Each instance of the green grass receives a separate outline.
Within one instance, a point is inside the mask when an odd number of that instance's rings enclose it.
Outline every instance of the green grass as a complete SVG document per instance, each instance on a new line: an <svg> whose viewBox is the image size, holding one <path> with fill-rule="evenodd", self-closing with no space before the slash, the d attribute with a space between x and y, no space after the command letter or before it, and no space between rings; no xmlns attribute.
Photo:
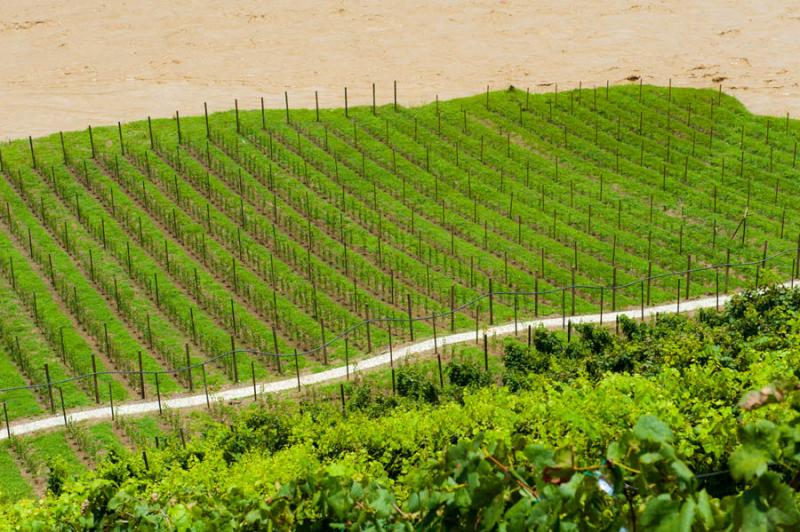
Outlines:
<svg viewBox="0 0 800 532"><path fill-rule="evenodd" d="M15 463L8 450L5 444L0 447L0 502L6 502L18 500L32 496L33 491L31 486L20 473Z"/></svg>
<svg viewBox="0 0 800 532"><path fill-rule="evenodd" d="M120 454L125 454L128 450L116 435L113 430L111 423L106 422L93 425L87 429L96 442L101 446L102 450L106 453L112 450Z"/></svg>
<svg viewBox="0 0 800 532"><path fill-rule="evenodd" d="M65 467L68 474L75 475L84 472L87 468L80 460L67 441L65 432L51 432L41 435L27 438L27 443L37 462L44 464L54 461L61 461ZM40 471L40 474L45 474L47 471Z"/></svg>

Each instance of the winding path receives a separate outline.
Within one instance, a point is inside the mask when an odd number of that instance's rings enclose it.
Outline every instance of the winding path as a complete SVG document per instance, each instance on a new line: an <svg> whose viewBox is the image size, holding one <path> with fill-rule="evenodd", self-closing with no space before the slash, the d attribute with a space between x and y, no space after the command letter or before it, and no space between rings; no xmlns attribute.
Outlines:
<svg viewBox="0 0 800 532"><path fill-rule="evenodd" d="M67 412L65 415L57 415L29 420L21 420L11 423L8 431L5 426L0 432L0 441L7 439L9 433L14 436L28 434L63 426L66 422L78 422L112 418L111 406ZM720 295L691 300L681 301L679 309L676 303L604 313L602 317L604 322L614 322L618 316L626 316L634 319L678 311L692 311L724 304L731 299L732 295ZM208 399L205 393L162 399L161 408L179 409L205 406L207 401L226 401L246 398L253 396L253 385L249 384L210 393ZM138 401L115 405L113 415L126 416L158 412L160 407L158 401ZM300 376L300 385L307 386L345 378L348 372L347 366L340 366L328 370ZM393 349L392 355L395 360L434 350L434 338L426 340ZM294 389L298 387L297 377L282 380L256 384L257 394L271 394ZM349 365L349 371L353 373L390 364L390 355L387 351ZM528 326L552 328L562 327L564 318L558 317L516 322L519 330L526 330ZM469 331L438 337L437 341L439 346L475 341L476 331ZM512 323L480 329L478 334L503 336L514 333L516 324ZM568 317L573 323L601 323L601 314L591 314ZM794 282L789 280L784 286L793 286Z"/></svg>

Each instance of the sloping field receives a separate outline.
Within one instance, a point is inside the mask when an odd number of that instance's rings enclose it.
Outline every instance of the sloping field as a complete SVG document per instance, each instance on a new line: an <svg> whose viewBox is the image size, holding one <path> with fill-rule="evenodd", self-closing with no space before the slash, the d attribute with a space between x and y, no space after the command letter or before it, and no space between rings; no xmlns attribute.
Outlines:
<svg viewBox="0 0 800 532"><path fill-rule="evenodd" d="M434 335L435 330L460 330L537 316L599 312L726 292L789 276L796 271L798 232L797 121L757 116L720 91L631 86L532 95L514 88L410 109L394 105L327 110L293 109L289 93L286 109L236 111L133 123L11 143L0 147L2 164L0 234L0 389L38 387L1 392L10 421L64 408L172 393L313 371L359 358L379 347ZM56 447L75 471L91 463L77 434L39 436L4 447L3 464L15 464L9 480L24 495Z"/></svg>

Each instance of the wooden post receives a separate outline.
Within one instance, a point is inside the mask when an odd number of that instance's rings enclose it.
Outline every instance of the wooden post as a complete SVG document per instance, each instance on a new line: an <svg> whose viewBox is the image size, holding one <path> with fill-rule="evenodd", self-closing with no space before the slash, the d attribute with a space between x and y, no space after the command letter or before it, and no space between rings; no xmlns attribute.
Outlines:
<svg viewBox="0 0 800 532"><path fill-rule="evenodd" d="M176 121L177 127L178 145L182 145L182 135L180 123L180 118L179 111L176 110ZM238 125L238 102L237 104L237 127ZM238 131L238 126L237 128L237 133Z"/></svg>
<svg viewBox="0 0 800 532"><path fill-rule="evenodd" d="M677 297L676 310L676 314L680 314L680 307L681 287L681 280L682 279L678 278L677 283Z"/></svg>
<svg viewBox="0 0 800 532"><path fill-rule="evenodd" d="M100 398L99 393L97 372L96 363L96 358L94 352L91 355L91 361L93 381L94 392L95 396L96 404L100 404Z"/></svg>
<svg viewBox="0 0 800 532"><path fill-rule="evenodd" d="M328 357L326 341L325 332L324 320L320 317L321 340L322 344L321 344L323 355L323 363L328 366Z"/></svg>
<svg viewBox="0 0 800 532"><path fill-rule="evenodd" d="M515 292L514 297L513 313L514 317L514 335L517 336L518 334L518 296Z"/></svg>
<svg viewBox="0 0 800 532"><path fill-rule="evenodd" d="M8 414L6 402L3 402L3 410L5 423L6 427L7 436L10 440L11 437L11 433Z"/></svg>
<svg viewBox="0 0 800 532"><path fill-rule="evenodd" d="M455 331L455 288L453 284L451 284L450 291L450 331L451 333Z"/></svg>
<svg viewBox="0 0 800 532"><path fill-rule="evenodd" d="M572 267L571 274L571 284L572 282L571 291L571 315L574 316L576 312L575 305L576 287L576 283L575 279L576 275L576 269Z"/></svg>
<svg viewBox="0 0 800 532"><path fill-rule="evenodd" d="M113 399L113 391L111 382L109 382L108 385L109 394L110 406L112 421L116 420L115 419L115 415Z"/></svg>
<svg viewBox="0 0 800 532"><path fill-rule="evenodd" d="M617 274L617 269L615 265L612 271L612 312L616 312L616 306Z"/></svg>
<svg viewBox="0 0 800 532"><path fill-rule="evenodd" d="M414 334L412 313L411 294L407 292L407 308L409 327L410 340L413 342L414 340ZM798 253L800 256L800 238L798 244Z"/></svg>
<svg viewBox="0 0 800 532"><path fill-rule="evenodd" d="M261 118L262 130L266 130L266 118L265 113L264 98L262 97L261 96L260 100Z"/></svg>
<svg viewBox="0 0 800 532"><path fill-rule="evenodd" d="M51 380L49 370L49 365L45 362L44 368L49 399L51 411L51 413L55 414L55 407L53 394Z"/></svg>
<svg viewBox="0 0 800 532"><path fill-rule="evenodd" d="M210 411L211 408L210 403L210 399L208 390L206 372L205 367L205 363L203 363L202 365L201 363L202 377L203 382L205 397L206 397L207 407Z"/></svg>
<svg viewBox="0 0 800 532"><path fill-rule="evenodd" d="M345 398L344 387L343 383L340 383L340 397L342 409L343 416L346 417L347 415Z"/></svg>
<svg viewBox="0 0 800 532"><path fill-rule="evenodd" d="M60 397L61 408L65 427L69 426L68 425L66 413L64 400L62 388L59 385L58 389Z"/></svg>
<svg viewBox="0 0 800 532"><path fill-rule="evenodd" d="M489 324L493 326L493 285L492 278L489 278Z"/></svg>
<svg viewBox="0 0 800 532"><path fill-rule="evenodd" d="M716 302L715 307L718 312L719 310L719 271L718 267L715 267L715 288Z"/></svg>
<svg viewBox="0 0 800 532"><path fill-rule="evenodd" d="M489 371L489 337L483 332L483 370L487 372Z"/></svg>
<svg viewBox="0 0 800 532"><path fill-rule="evenodd" d="M120 152L123 157L125 156L125 152L121 122L118 120L118 132L120 147ZM63 134L61 134L62 148L62 152L65 153L63 141ZM66 156L65 158L65 165L66 163Z"/></svg>
<svg viewBox="0 0 800 532"><path fill-rule="evenodd" d="M275 324L273 322L272 327L272 333L274 354L277 367L279 375L283 373L279 351L277 335Z"/></svg>
<svg viewBox="0 0 800 532"><path fill-rule="evenodd" d="M204 102L204 112L206 131L206 137L210 139L210 131L209 122L208 111L207 102Z"/></svg>
<svg viewBox="0 0 800 532"><path fill-rule="evenodd" d="M285 109L286 123L289 124L290 122L289 108L288 99L288 91L285 91L284 96L285 94Z"/></svg>
<svg viewBox="0 0 800 532"><path fill-rule="evenodd" d="M480 309L480 305L476 305L475 314L475 343L478 344L479 340L479 327Z"/></svg>
<svg viewBox="0 0 800 532"><path fill-rule="evenodd" d="M295 347L294 351L295 367L296 371L297 389L299 392L301 389L301 385L299 367L299 361L297 349Z"/></svg>
<svg viewBox="0 0 800 532"><path fill-rule="evenodd" d="M33 137L29 136L29 143L31 155L33 169L37 169L37 164L35 156L32 138Z"/></svg>
<svg viewBox="0 0 800 532"><path fill-rule="evenodd" d="M393 336L392 332L391 321L388 323L389 345L390 367L394 368L393 361Z"/></svg>
<svg viewBox="0 0 800 532"><path fill-rule="evenodd" d="M435 311L432 315L433 341L434 339L434 350L437 354L438 352L437 335L436 322L436 318Z"/></svg>
<svg viewBox="0 0 800 532"><path fill-rule="evenodd" d="M724 289L725 294L728 292L729 284L730 260L730 248L728 248L726 254L725 272ZM799 242L800 245L800 239Z"/></svg>
<svg viewBox="0 0 800 532"><path fill-rule="evenodd" d="M798 238L797 245L795 261L796 267L796 271L800 271L800 234L798 234Z"/></svg>
<svg viewBox="0 0 800 532"><path fill-rule="evenodd" d="M372 346L371 331L370 322L371 324L370 315L370 310L368 305L366 311L367 316L365 321L366 325L366 332L368 348L368 353L372 353Z"/></svg>
<svg viewBox="0 0 800 532"><path fill-rule="evenodd" d="M145 390L144 379L143 364L142 355L141 351L138 351L139 378L140 384L140 395L142 400L146 399L145 398Z"/></svg>
<svg viewBox="0 0 800 532"><path fill-rule="evenodd" d="M158 405L159 413L161 415L163 414L161 400L160 390L159 377L158 379L159 372L154 372L156 388Z"/></svg>
<svg viewBox="0 0 800 532"><path fill-rule="evenodd" d="M192 372L192 368L189 349L189 344L185 342L185 353L186 365L187 379L190 392L194 390Z"/></svg>
<svg viewBox="0 0 800 532"><path fill-rule="evenodd" d="M350 373L349 356L349 343L348 338L346 335L344 338L345 351L346 375L346 379L349 380Z"/></svg>
<svg viewBox="0 0 800 532"><path fill-rule="evenodd" d="M318 91L315 90L315 103L316 121L319 122L320 120L319 110L319 106Z"/></svg>
<svg viewBox="0 0 800 532"><path fill-rule="evenodd" d="M440 388L444 389L443 388L443 375L442 364L441 355L437 348L436 353L438 369L440 385Z"/></svg>
<svg viewBox="0 0 800 532"><path fill-rule="evenodd" d="M253 393L254 401L257 401L257 395L256 376L254 363L251 359L251 373L252 377Z"/></svg>
<svg viewBox="0 0 800 532"><path fill-rule="evenodd" d="M691 269L691 254L687 254L687 259L686 284L685 291L685 299L689 300L690 296L690 291Z"/></svg>
<svg viewBox="0 0 800 532"><path fill-rule="evenodd" d="M237 355L235 345L235 340L232 335L230 338L233 371L234 383L238 385L239 379L238 372Z"/></svg>
<svg viewBox="0 0 800 532"><path fill-rule="evenodd" d="M59 132L63 161L64 165L68 165L68 156L66 151L64 139L63 132ZM0 153L0 173L3 169L2 159L2 155ZM120 130L120 136L121 134L121 128ZM124 156L124 151L123 154Z"/></svg>

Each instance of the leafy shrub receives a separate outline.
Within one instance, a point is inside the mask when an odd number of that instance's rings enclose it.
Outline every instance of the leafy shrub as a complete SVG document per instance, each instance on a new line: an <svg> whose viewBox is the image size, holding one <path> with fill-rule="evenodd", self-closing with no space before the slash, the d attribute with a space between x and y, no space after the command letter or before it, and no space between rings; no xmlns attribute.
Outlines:
<svg viewBox="0 0 800 532"><path fill-rule="evenodd" d="M259 408L251 408L238 418L236 423L231 425L230 430L219 444L222 449L225 461L231 463L239 459L243 453L255 447L262 448L270 452L275 452L288 444L291 427L289 421L284 416Z"/></svg>
<svg viewBox="0 0 800 532"><path fill-rule="evenodd" d="M620 330L627 339L636 340L643 338L647 333L648 327L646 323L641 323L625 315L620 315L619 320ZM606 331L609 337L611 341L611 335Z"/></svg>
<svg viewBox="0 0 800 532"><path fill-rule="evenodd" d="M555 332L548 331L543 327L537 327L532 334L532 344L538 352L550 355L560 354L564 348L564 344Z"/></svg>
<svg viewBox="0 0 800 532"><path fill-rule="evenodd" d="M464 359L460 360L454 360L449 363L446 369L447 376L450 383L456 386L463 387L481 387L489 385L491 381L489 374L481 368L477 362Z"/></svg>
<svg viewBox="0 0 800 532"><path fill-rule="evenodd" d="M579 334L583 342L593 355L603 355L613 344L613 335L607 329L588 323L575 324L576 332Z"/></svg>
<svg viewBox="0 0 800 532"><path fill-rule="evenodd" d="M504 352L503 363L507 371L514 371L524 373L528 373L534 370L536 363L531 350L524 344L512 338L505 341L504 346Z"/></svg>
<svg viewBox="0 0 800 532"><path fill-rule="evenodd" d="M47 491L58 497L61 492L68 478L68 473L66 465L63 459L59 458L55 458L47 460L47 467L48 471L47 480Z"/></svg>
<svg viewBox="0 0 800 532"><path fill-rule="evenodd" d="M396 373L396 387L398 395L424 401L432 404L438 402L438 390L434 385L427 377L423 370L417 366L407 365L403 365Z"/></svg>
<svg viewBox="0 0 800 532"><path fill-rule="evenodd" d="M550 356L548 353L539 352L514 339L507 339L504 345L504 353L503 362L506 370L503 376L503 384L509 387L510 390L516 392L521 390L528 389L527 379L527 375L531 373L543 373L548 371L551 365Z"/></svg>

